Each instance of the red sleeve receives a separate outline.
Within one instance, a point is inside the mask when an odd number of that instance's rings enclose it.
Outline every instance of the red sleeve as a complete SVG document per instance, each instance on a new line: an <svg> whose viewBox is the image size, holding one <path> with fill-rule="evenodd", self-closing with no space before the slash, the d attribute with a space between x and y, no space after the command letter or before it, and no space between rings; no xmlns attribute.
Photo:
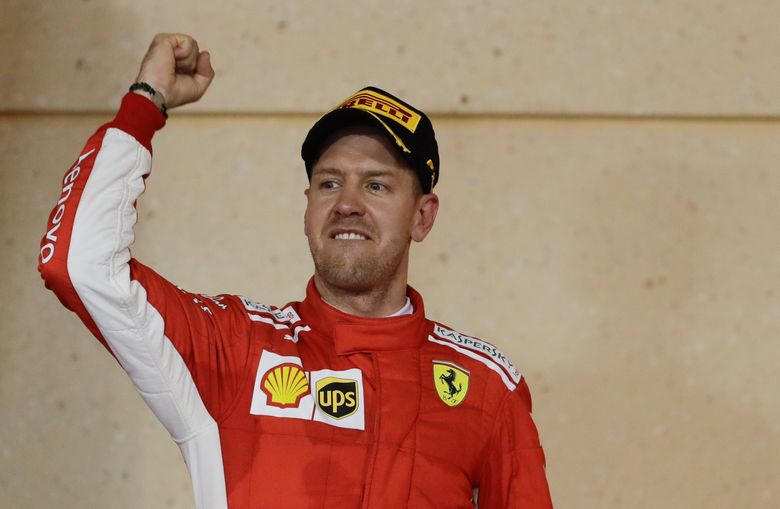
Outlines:
<svg viewBox="0 0 780 509"><path fill-rule="evenodd" d="M486 453L479 487L478 500L478 509L503 509L508 508L527 509L550 509L552 505L545 472L545 457L539 441L537 430L531 417L531 397L524 378L516 389L507 395L500 408Z"/></svg>
<svg viewBox="0 0 780 509"><path fill-rule="evenodd" d="M129 374L139 392L176 440L182 440L213 424L237 393L248 354L248 321L239 300L232 297L211 298L184 292L130 256L137 216L135 204L145 187L145 180L151 170L151 141L155 131L163 127L165 118L148 99L133 93L126 95L115 118L101 127L90 137L77 161L64 175L60 196L52 211L40 246L39 271L46 284L67 308L75 312Z"/></svg>

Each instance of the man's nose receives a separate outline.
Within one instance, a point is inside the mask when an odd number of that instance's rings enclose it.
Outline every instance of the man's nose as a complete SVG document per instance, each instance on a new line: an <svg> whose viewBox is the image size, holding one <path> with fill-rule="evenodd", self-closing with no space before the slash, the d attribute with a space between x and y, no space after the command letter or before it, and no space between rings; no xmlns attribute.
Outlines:
<svg viewBox="0 0 780 509"><path fill-rule="evenodd" d="M335 211L342 216L363 215L365 211L365 205L363 201L359 186L351 185L345 185L341 190L335 207Z"/></svg>

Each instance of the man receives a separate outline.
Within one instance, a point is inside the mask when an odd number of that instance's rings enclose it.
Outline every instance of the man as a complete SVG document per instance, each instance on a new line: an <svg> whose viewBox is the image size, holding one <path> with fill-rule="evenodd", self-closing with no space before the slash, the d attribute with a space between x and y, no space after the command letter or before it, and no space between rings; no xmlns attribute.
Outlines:
<svg viewBox="0 0 780 509"><path fill-rule="evenodd" d="M544 457L531 416L530 392L515 368L495 347L426 319L421 296L406 284L410 241L422 241L433 227L439 200L432 192L440 171L433 128L424 113L375 87L362 90L314 124L303 145L302 154L310 181L304 227L316 268L304 300L279 308L228 295L214 297L182 291L130 256L136 205L151 167L151 136L164 125L166 109L200 99L214 75L209 58L188 35L160 34L153 40L136 80L115 118L93 135L63 181L62 192L41 243L40 271L48 286L68 308L74 311L127 371L142 396L179 445L192 477L197 508L465 508L477 502L480 509L551 507L544 471Z"/></svg>

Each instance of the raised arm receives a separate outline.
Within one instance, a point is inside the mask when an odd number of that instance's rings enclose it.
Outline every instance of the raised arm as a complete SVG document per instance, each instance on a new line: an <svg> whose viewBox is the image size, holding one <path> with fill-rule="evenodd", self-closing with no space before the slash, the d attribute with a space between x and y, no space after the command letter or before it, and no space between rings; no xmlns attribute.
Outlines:
<svg viewBox="0 0 780 509"><path fill-rule="evenodd" d="M133 228L137 218L135 204L144 189L151 166L151 138L166 120L157 106L140 92L126 94L115 118L92 134L74 165L64 175L60 196L52 211L40 248L39 270L46 284L67 308L74 311L128 373L142 397L178 443L192 475L197 507L225 507L225 491L218 431L215 420L235 395L248 354L246 319L239 300L229 296L213 298L184 292L132 258L129 250L134 238ZM144 59L138 78L162 94L169 109L201 98L214 75L208 53L200 52L193 38L182 35L160 35L155 38Z"/></svg>

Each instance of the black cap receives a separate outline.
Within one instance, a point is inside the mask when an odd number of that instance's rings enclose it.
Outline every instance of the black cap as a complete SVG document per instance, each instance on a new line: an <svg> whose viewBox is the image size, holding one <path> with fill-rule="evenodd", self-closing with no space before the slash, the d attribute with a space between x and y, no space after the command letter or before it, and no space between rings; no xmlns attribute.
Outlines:
<svg viewBox="0 0 780 509"><path fill-rule="evenodd" d="M333 132L339 129L355 125L370 125L385 133L390 140L398 149L417 174L424 193L429 193L438 181L439 175L439 159L437 142L431 121L424 113L398 98L376 87L365 87L351 96L334 109L318 120L310 130L302 146L301 154L304 161L309 179L314 164L318 158L323 144Z"/></svg>

